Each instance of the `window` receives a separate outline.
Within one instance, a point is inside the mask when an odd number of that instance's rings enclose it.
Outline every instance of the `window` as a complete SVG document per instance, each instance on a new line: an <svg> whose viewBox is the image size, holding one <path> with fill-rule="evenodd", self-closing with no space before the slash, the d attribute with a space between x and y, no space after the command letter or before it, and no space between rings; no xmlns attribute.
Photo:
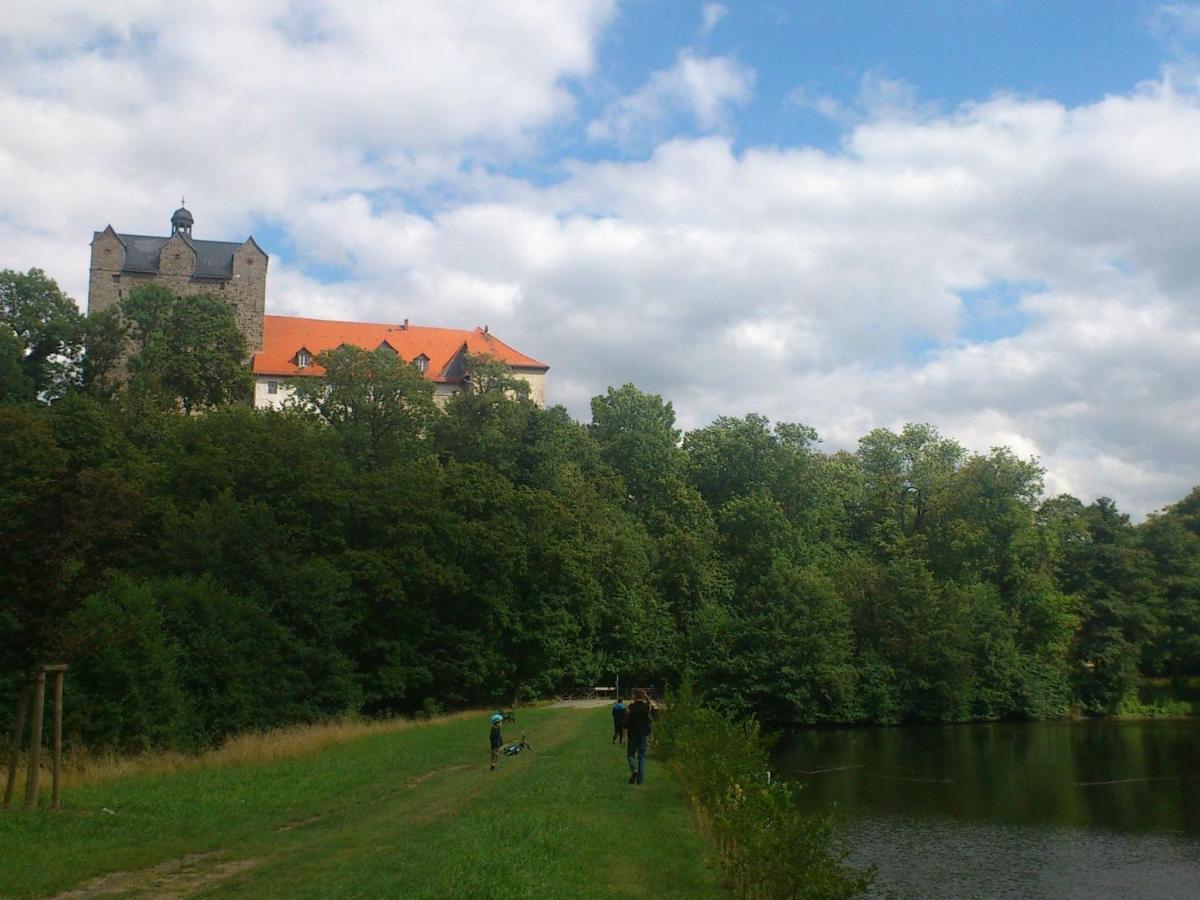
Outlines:
<svg viewBox="0 0 1200 900"><path fill-rule="evenodd" d="M121 280L121 276L118 274L113 274L111 277L113 283L119 284Z"/></svg>
<svg viewBox="0 0 1200 900"><path fill-rule="evenodd" d="M312 364L312 356L310 352L305 349L300 349L295 356L295 363L298 368L306 368Z"/></svg>
<svg viewBox="0 0 1200 900"><path fill-rule="evenodd" d="M270 395L276 395L278 392L278 381L267 381L267 393Z"/></svg>
<svg viewBox="0 0 1200 900"><path fill-rule="evenodd" d="M413 362L415 366L421 373L425 373L427 371L428 363L428 358L423 355L419 355Z"/></svg>

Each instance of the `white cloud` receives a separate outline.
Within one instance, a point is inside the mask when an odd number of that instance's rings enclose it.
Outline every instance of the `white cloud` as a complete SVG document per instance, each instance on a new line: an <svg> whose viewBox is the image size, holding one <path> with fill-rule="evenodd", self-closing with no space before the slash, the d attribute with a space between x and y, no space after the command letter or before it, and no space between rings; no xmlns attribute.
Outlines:
<svg viewBox="0 0 1200 900"><path fill-rule="evenodd" d="M936 103L920 101L916 87L903 79L890 76L879 70L871 70L861 75L858 94L852 103L844 103L807 85L797 87L786 98L786 105L810 109L845 129L851 129L870 120L915 121L936 117L940 110Z"/></svg>
<svg viewBox="0 0 1200 900"><path fill-rule="evenodd" d="M388 7L277 1L263 4L40 4L36 15L22 7L0 24L0 121L21 125L0 130L0 266L42 266L82 299L86 286L87 240L108 221L126 232L163 233L179 193L187 193L200 237L239 239L251 230L274 235L267 307L275 313L489 327L501 337L551 365L549 397L585 417L590 396L629 380L672 399L686 428L749 410L816 426L830 447L849 447L872 427L927 420L980 451L1000 442L1043 459L1049 489L1112 497L1136 514L1179 498L1200 478L1200 259L1193 248L1200 229L1200 93L1173 68L1159 80L1082 107L1004 95L941 111L902 83L869 73L852 107L827 106L846 126L841 149L733 147L730 112L750 99L754 71L730 58L685 53L591 125L597 138L656 141L639 162L564 162L564 179L548 186L495 171L537 149L540 135L576 116L572 86L593 74L595 46L613 3L412 3ZM1038 285L1010 302L1015 328L994 336L961 294L1003 283ZM341 267L346 279L324 285L312 274L318 266Z"/></svg>
<svg viewBox="0 0 1200 900"><path fill-rule="evenodd" d="M590 139L623 143L660 137L679 115L684 116L700 131L717 131L725 127L731 107L743 104L750 99L755 78L753 70L726 56L699 56L686 49L680 53L673 68L656 71L643 87L611 104L602 116L588 125Z"/></svg>
<svg viewBox="0 0 1200 900"><path fill-rule="evenodd" d="M1169 40L1186 40L1200 37L1200 3L1178 3L1161 4L1154 12L1151 23L1154 30L1161 36Z"/></svg>
<svg viewBox="0 0 1200 900"><path fill-rule="evenodd" d="M537 130L575 113L568 81L592 72L596 37L613 12L615 0L480 2L473 0L392 4L271 0L249 4L228 0L200 5L146 0L113 6L82 1L23 5L0 24L0 121L13 124L0 135L0 183L5 184L4 223L14 231L58 233L77 248L109 220L128 231L157 233L164 226L164 198L186 194L197 209L198 234L245 233L252 220L288 223L315 199L376 190L413 190L456 176L464 162L481 157L495 162L525 152Z"/></svg>
<svg viewBox="0 0 1200 900"><path fill-rule="evenodd" d="M701 35L709 35L715 28L718 23L727 15L728 11L726 7L719 3L705 3L702 8L702 12Z"/></svg>

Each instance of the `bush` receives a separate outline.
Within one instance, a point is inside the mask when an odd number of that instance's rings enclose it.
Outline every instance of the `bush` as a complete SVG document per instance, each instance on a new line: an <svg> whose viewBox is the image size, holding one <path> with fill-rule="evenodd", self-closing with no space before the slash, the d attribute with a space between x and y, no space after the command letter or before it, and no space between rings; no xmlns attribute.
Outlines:
<svg viewBox="0 0 1200 900"><path fill-rule="evenodd" d="M770 777L768 753L772 740L762 734L756 719L736 721L699 703L689 682L680 690L668 697L659 733L659 745L668 764L689 795L720 848L723 864L742 896L776 898L842 898L860 896L869 885L874 874L851 869L832 847L834 817L803 814L794 804L792 787Z"/></svg>
<svg viewBox="0 0 1200 900"><path fill-rule="evenodd" d="M178 649L166 634L152 590L127 578L117 577L103 590L87 597L67 620L67 646L79 648L78 654L67 654L70 665L69 698L65 705L65 727L69 735L92 747L134 752L175 745L185 713L185 698L178 682Z"/></svg>

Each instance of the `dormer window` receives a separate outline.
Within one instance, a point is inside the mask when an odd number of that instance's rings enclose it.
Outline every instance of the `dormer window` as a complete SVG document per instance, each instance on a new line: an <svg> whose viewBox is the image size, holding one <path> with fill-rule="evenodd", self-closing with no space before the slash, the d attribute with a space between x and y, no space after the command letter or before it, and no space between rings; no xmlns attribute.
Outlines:
<svg viewBox="0 0 1200 900"><path fill-rule="evenodd" d="M294 360L295 364L298 368L306 368L312 365L313 358L311 353L307 349L303 348L296 353Z"/></svg>
<svg viewBox="0 0 1200 900"><path fill-rule="evenodd" d="M429 360L424 354L420 354L413 360L413 364L423 375L427 371Z"/></svg>
<svg viewBox="0 0 1200 900"><path fill-rule="evenodd" d="M393 348L388 341L385 340L380 343L376 349L390 352L395 355L398 355L398 351Z"/></svg>

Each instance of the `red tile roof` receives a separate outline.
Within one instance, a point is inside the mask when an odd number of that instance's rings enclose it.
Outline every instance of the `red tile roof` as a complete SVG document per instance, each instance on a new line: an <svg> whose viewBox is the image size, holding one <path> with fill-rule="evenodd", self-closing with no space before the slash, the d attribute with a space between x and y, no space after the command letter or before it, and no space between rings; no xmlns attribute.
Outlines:
<svg viewBox="0 0 1200 900"><path fill-rule="evenodd" d="M452 361L464 350L473 354L489 354L515 369L547 371L547 365L521 353L481 328L465 330L394 324L347 322L267 315L263 319L263 350L255 353L252 366L253 374L287 376L324 374L324 369L317 364L301 369L293 362L298 350L307 349L313 356L345 344L373 350L385 342L405 360L411 361L423 354L428 360L425 376L436 383L449 381L445 374Z"/></svg>

